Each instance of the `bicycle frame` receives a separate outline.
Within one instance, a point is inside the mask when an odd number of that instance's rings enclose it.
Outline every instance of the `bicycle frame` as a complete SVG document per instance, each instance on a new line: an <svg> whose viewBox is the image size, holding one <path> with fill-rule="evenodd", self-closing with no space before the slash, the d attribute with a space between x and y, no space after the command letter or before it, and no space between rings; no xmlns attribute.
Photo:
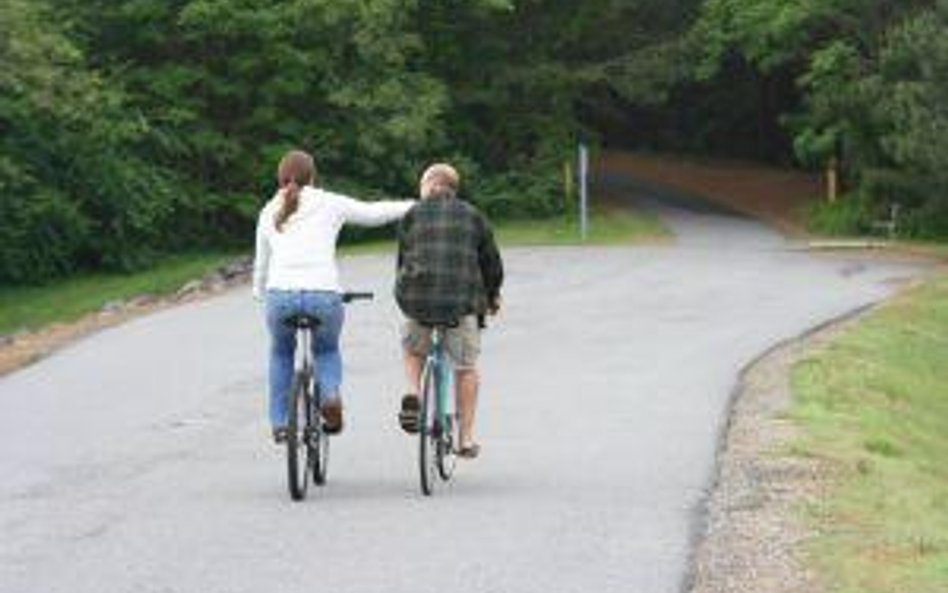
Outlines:
<svg viewBox="0 0 948 593"><path fill-rule="evenodd" d="M419 432L419 463L422 494L431 495L434 491L434 484L439 479L445 482L451 479L454 469L456 432L458 427L458 421L455 416L455 406L451 405L453 367L445 351L444 336L444 328L436 326L432 328L429 350L425 360L422 383L421 425Z"/></svg>
<svg viewBox="0 0 948 593"><path fill-rule="evenodd" d="M296 349L294 367L294 373L302 372L307 374L315 384L316 378L312 351L312 328L298 328L296 335ZM314 399L318 399L318 394L314 389L312 393L316 396ZM313 403L318 404L318 400Z"/></svg>
<svg viewBox="0 0 948 593"><path fill-rule="evenodd" d="M446 355L443 340L443 330L435 327L432 332L431 343L431 348L428 355L428 364L432 364L436 393L436 405L435 410L437 427L446 426L446 418L450 409L450 393L452 369L450 361Z"/></svg>

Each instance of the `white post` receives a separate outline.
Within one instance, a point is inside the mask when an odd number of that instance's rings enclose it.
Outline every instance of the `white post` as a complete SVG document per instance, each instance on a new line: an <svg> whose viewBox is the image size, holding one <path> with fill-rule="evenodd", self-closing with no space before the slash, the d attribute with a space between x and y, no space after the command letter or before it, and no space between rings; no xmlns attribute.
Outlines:
<svg viewBox="0 0 948 593"><path fill-rule="evenodd" d="M580 198L580 234L583 241L587 240L588 228L588 151L586 145L580 143L579 148L579 164L578 168L579 172L578 178Z"/></svg>

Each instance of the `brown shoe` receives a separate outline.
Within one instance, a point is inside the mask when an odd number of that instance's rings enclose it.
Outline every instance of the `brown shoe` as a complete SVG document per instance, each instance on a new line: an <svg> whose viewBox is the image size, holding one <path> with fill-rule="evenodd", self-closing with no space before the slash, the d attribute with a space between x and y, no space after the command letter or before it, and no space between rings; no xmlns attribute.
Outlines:
<svg viewBox="0 0 948 593"><path fill-rule="evenodd" d="M321 407L321 413L324 422L323 427L327 434L339 434L343 428L343 413L342 402L337 398L323 403Z"/></svg>

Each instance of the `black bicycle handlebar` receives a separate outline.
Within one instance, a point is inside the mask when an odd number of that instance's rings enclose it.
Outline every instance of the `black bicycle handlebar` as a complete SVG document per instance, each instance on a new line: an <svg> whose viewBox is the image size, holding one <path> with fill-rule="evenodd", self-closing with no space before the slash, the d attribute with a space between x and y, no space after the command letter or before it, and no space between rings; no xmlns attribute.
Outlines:
<svg viewBox="0 0 948 593"><path fill-rule="evenodd" d="M372 300L374 297L374 293L370 292L344 292L342 295L342 299L344 303L349 303L353 301L360 300Z"/></svg>

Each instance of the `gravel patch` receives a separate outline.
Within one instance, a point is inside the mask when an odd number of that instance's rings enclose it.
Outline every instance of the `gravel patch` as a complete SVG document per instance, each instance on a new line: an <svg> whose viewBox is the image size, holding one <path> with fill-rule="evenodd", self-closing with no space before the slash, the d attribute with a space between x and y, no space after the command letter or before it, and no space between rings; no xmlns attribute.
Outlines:
<svg viewBox="0 0 948 593"><path fill-rule="evenodd" d="M793 365L840 333L860 316L859 312L774 348L749 366L741 376L727 430L718 455L718 477L707 502L704 526L694 558L694 570L688 592L693 593L822 593L826 587L804 561L806 542L816 534L804 521L801 509L824 499L832 477L832 470L819 460L794 456L787 447L801 431L786 416L793 400L789 380Z"/></svg>

